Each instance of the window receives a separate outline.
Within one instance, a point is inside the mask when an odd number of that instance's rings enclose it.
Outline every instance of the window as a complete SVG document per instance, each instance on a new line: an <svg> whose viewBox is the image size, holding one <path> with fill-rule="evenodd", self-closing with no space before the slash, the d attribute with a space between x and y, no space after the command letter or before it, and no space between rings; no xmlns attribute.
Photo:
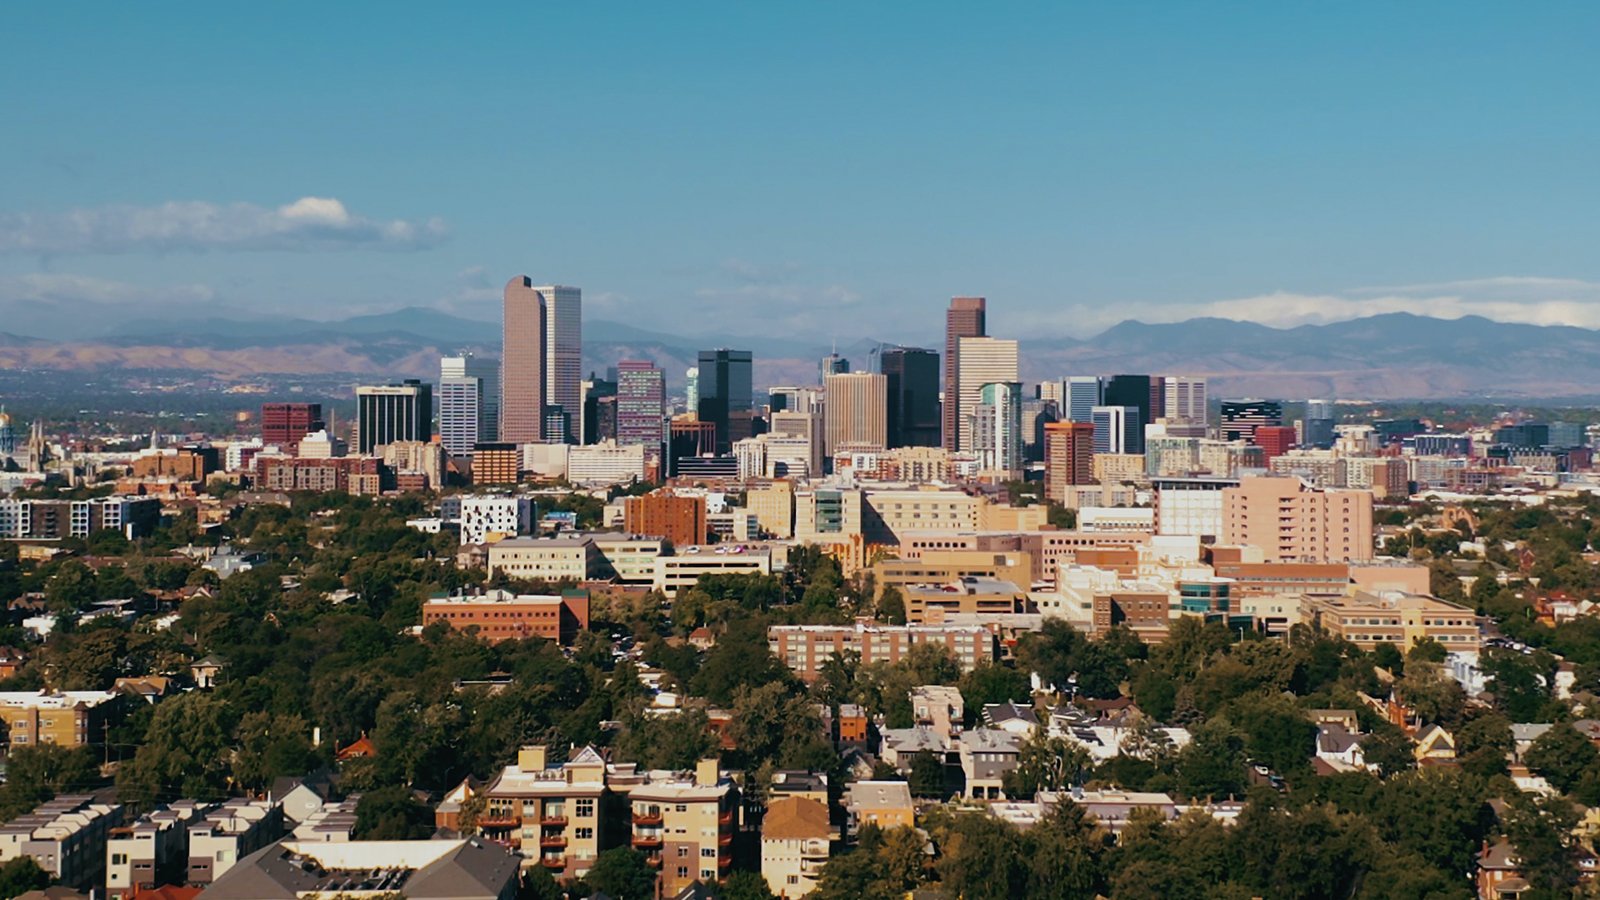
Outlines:
<svg viewBox="0 0 1600 900"><path fill-rule="evenodd" d="M113 853L111 856L111 865L122 865L127 863L128 859L127 854L119 853Z"/></svg>
<svg viewBox="0 0 1600 900"><path fill-rule="evenodd" d="M593 838L594 834L594 829L590 827L579 827L575 829L575 839L580 840L589 840Z"/></svg>
<svg viewBox="0 0 1600 900"><path fill-rule="evenodd" d="M678 857L681 858L687 857L688 855L689 847L680 846L676 848Z"/></svg>
<svg viewBox="0 0 1600 900"><path fill-rule="evenodd" d="M594 816L595 812L595 801L591 798L580 798L575 801L575 813L577 817L586 818L590 818Z"/></svg>
<svg viewBox="0 0 1600 900"><path fill-rule="evenodd" d="M689 868L684 866L679 866L676 870L678 878L687 878L689 875Z"/></svg>
<svg viewBox="0 0 1600 900"><path fill-rule="evenodd" d="M716 850L713 848L702 848L700 855L704 858L715 858L717 854Z"/></svg>
<svg viewBox="0 0 1600 900"><path fill-rule="evenodd" d="M791 874L787 876L786 882L790 885L797 885L799 882L799 876Z"/></svg>

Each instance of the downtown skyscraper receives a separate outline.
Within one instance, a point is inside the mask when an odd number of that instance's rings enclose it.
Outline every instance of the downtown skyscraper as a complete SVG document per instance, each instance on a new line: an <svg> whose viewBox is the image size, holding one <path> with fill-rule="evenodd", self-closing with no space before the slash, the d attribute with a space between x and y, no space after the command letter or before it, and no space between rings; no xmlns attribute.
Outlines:
<svg viewBox="0 0 1600 900"><path fill-rule="evenodd" d="M512 443L566 442L577 432L571 423L582 414L582 373L581 290L575 287L535 286L527 276L517 276L507 284L503 299L503 343L501 365L500 416L500 439Z"/></svg>
<svg viewBox="0 0 1600 900"><path fill-rule="evenodd" d="M700 422L715 425L715 452L719 455L729 453L734 442L751 436L754 412L753 397L753 357L751 351L719 349L699 351L695 413Z"/></svg>
<svg viewBox="0 0 1600 900"><path fill-rule="evenodd" d="M879 371L887 377L888 446L892 448L917 446L936 447L940 445L939 354L932 350L903 347L892 347L883 349L879 361Z"/></svg>
<svg viewBox="0 0 1600 900"><path fill-rule="evenodd" d="M944 449L952 452L961 449L960 436L965 426L964 415L970 414L971 402L963 410L960 344L962 339L984 337L986 333L986 299L981 297L954 297L947 311L942 422L942 441ZM1014 373L1010 378L988 380L1014 380Z"/></svg>
<svg viewBox="0 0 1600 900"><path fill-rule="evenodd" d="M616 413L616 442L620 445L643 445L658 451L666 439L666 395L664 371L648 361L625 360L617 364Z"/></svg>
<svg viewBox="0 0 1600 900"><path fill-rule="evenodd" d="M957 352L960 356L960 366L956 392L957 398L955 406L958 416L956 435L958 451L967 452L976 450L972 432L973 416L981 401L980 393L987 384L1019 382L1018 341L985 337L968 337L959 339ZM946 405L947 414L951 405L947 388Z"/></svg>
<svg viewBox="0 0 1600 900"><path fill-rule="evenodd" d="M454 458L471 459L476 444L496 441L498 435L499 367L494 361L480 358L467 352L456 356L441 357L440 364L439 405L439 430L441 445Z"/></svg>

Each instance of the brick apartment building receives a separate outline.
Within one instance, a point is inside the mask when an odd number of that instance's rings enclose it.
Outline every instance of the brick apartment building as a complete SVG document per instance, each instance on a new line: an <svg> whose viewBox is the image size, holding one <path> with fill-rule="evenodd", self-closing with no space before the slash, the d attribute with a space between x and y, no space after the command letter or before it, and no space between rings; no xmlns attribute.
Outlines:
<svg viewBox="0 0 1600 900"><path fill-rule="evenodd" d="M627 498L624 503L624 528L628 533L663 537L679 547L701 544L707 539L706 502L703 497L677 495L671 492L662 491L640 496Z"/></svg>
<svg viewBox="0 0 1600 900"><path fill-rule="evenodd" d="M590 623L589 596L586 591L576 590L557 595L521 595L502 589L493 589L480 594L440 594L430 597L422 606L422 624L424 628L437 622L443 622L453 630L464 631L475 628L479 637L490 642L540 637L568 646Z"/></svg>

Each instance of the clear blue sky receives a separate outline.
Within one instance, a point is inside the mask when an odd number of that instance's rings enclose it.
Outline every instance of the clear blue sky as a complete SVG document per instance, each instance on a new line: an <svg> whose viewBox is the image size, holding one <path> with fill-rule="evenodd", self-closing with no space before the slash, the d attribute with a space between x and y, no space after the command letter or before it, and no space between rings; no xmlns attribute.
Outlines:
<svg viewBox="0 0 1600 900"><path fill-rule="evenodd" d="M492 319L500 285L514 273L584 287L589 316L684 332L705 321L734 332L775 326L825 337L929 340L952 293L988 295L994 333L1087 333L1125 316L1165 319L1210 312L1284 322L1397 308L1600 325L1600 100L1600 7L1592 3L706 4L268 3L7 3L0 17L0 302L105 302L264 308L323 318L421 304ZM311 204L309 217L278 211L304 197L337 199L343 212Z"/></svg>

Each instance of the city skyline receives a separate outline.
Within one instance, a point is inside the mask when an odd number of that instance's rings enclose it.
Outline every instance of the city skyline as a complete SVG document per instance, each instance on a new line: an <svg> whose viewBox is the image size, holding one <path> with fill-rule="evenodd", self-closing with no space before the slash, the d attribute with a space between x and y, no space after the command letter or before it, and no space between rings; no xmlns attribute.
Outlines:
<svg viewBox="0 0 1600 900"><path fill-rule="evenodd" d="M320 319L420 305L492 321L499 280L517 270L590 287L589 318L661 328L700 311L737 336L777 328L845 341L858 330L881 331L943 297L975 291L1004 301L994 332L1084 336L1126 317L1168 322L1203 313L1282 325L1391 311L1600 326L1600 265L1591 258L1597 187L1585 169L1600 126L1572 86L1592 83L1599 64L1583 42L1600 11L1570 3L1515 10L1473 3L1435 11L1356 4L1333 10L1258 10L1232 18L1206 10L930 10L900 42L866 38L901 23L895 10L851 11L860 28L837 29L835 8L695 14L639 8L634 29L606 29L585 10L503 10L475 19L388 19L351 7L306 32L296 14L229 10L184 19L111 8L94 12L34 6L6 10L0 67L15 83L49 67L58 47L76 46L81 68L22 96L0 162L13 175L0 199L0 314L150 308L174 317L268 310ZM555 35L550 66L518 68L482 51L501 33ZM511 108L562 123L571 139L506 145L497 132ZM569 209L563 218L525 216L529 206ZM428 34L428 54L391 53ZM199 28L229 34L223 45L194 39ZM692 197L692 228L679 220Z"/></svg>

